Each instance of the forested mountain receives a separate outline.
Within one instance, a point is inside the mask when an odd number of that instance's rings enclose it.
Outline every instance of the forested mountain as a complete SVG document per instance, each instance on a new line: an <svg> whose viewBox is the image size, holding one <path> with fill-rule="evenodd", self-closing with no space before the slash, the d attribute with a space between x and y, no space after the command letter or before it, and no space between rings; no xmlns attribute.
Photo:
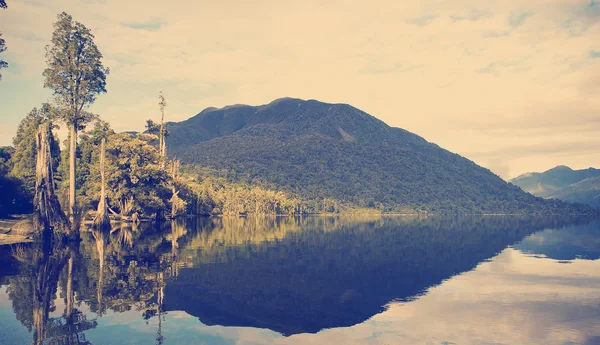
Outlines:
<svg viewBox="0 0 600 345"><path fill-rule="evenodd" d="M192 163L226 173L230 180L266 186L294 194L305 200L333 199L341 204L372 208L388 212L479 213L587 213L591 209L556 201L547 201L537 198L506 182L490 171L461 156L448 151L414 134L399 128L392 127L366 113L347 104L328 104L317 101L283 98L261 106L235 105L219 109L209 108L186 121L170 124L167 145L170 156L175 156L185 163Z"/></svg>
<svg viewBox="0 0 600 345"><path fill-rule="evenodd" d="M526 191L538 196L545 198L559 199L564 201L584 203L596 207L600 207L600 170L592 168L578 170L574 170L566 166L558 166L542 173L530 173L524 174L510 181Z"/></svg>

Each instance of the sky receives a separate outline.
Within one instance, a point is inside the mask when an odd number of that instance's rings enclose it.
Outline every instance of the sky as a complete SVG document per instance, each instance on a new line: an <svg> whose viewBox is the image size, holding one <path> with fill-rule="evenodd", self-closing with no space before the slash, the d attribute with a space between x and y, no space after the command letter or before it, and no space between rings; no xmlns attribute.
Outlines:
<svg viewBox="0 0 600 345"><path fill-rule="evenodd" d="M0 56L10 64L0 83L0 145L10 145L19 122L31 109L50 99L52 93L43 88L44 48L51 40L52 24L63 10L92 30L106 66L111 70L107 80L107 94L100 95L89 110L102 116L116 131L142 130L146 119L159 120L158 94L162 89L168 102L166 117L170 122L184 120L207 108L238 104L261 105L283 96L350 104L394 126L409 130L440 146L464 156L507 179L526 172L547 170L559 164L577 168L600 167L600 0L498 0L342 1L232 0L210 1L98 0L7 0L8 9L0 11L0 29L9 49Z"/></svg>

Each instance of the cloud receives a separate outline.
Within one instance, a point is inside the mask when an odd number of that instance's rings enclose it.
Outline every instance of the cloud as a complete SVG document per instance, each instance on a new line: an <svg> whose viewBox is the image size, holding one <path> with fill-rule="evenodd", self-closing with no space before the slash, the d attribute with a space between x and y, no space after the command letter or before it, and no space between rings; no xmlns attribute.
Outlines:
<svg viewBox="0 0 600 345"><path fill-rule="evenodd" d="M514 67L519 65L520 62L506 61L498 61L496 62L490 63L484 67L481 68L476 71L479 73L490 73L503 72L505 73L509 71L514 69Z"/></svg>
<svg viewBox="0 0 600 345"><path fill-rule="evenodd" d="M487 18L492 14L488 12L480 10L472 9L468 14L452 15L450 17L451 19L456 22L461 21L476 21L481 20Z"/></svg>
<svg viewBox="0 0 600 345"><path fill-rule="evenodd" d="M407 23L419 26L424 26L429 24L435 20L437 16L429 15L427 16L415 17L407 19L406 21Z"/></svg>
<svg viewBox="0 0 600 345"><path fill-rule="evenodd" d="M498 38L510 36L510 31L506 30L507 31L492 31L483 33L481 37L486 38Z"/></svg>
<svg viewBox="0 0 600 345"><path fill-rule="evenodd" d="M509 15L508 21L511 27L518 27L524 24L527 19L533 15L533 12L529 11L524 11L526 12L511 12L510 17Z"/></svg>
<svg viewBox="0 0 600 345"><path fill-rule="evenodd" d="M162 26L166 24L166 21L163 20L159 18L153 18L143 22L135 22L123 23L121 24L129 28L142 30L155 31L159 30Z"/></svg>

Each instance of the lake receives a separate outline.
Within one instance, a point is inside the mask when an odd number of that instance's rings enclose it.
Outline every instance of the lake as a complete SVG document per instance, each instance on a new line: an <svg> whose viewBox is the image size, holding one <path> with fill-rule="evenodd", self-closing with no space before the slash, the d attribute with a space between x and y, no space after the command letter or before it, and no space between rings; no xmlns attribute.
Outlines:
<svg viewBox="0 0 600 345"><path fill-rule="evenodd" d="M600 344L600 221L580 218L484 217L338 217L226 218L194 218L177 220L158 225L117 225L108 233L82 231L82 242L74 245L47 242L0 247L0 344L414 344L586 344Z"/></svg>

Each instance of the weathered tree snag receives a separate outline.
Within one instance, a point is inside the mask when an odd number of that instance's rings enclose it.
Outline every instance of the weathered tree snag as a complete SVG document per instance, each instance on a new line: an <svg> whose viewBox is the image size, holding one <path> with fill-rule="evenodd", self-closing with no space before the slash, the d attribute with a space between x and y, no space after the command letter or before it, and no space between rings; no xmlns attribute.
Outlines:
<svg viewBox="0 0 600 345"><path fill-rule="evenodd" d="M172 188L172 197L170 200L172 208L171 213L171 219L181 215L185 215L185 208L186 204L185 201L178 196L179 193L176 189L176 182L178 178L178 174L180 167L180 160L173 160L171 166Z"/></svg>
<svg viewBox="0 0 600 345"><path fill-rule="evenodd" d="M77 131L76 124L71 124L69 130L70 140L69 163L69 214L72 223L74 220L75 214L76 192L75 188L76 182L76 157L77 135Z"/></svg>
<svg viewBox="0 0 600 345"><path fill-rule="evenodd" d="M164 115L164 111L167 104L162 91L161 91L159 95L159 101L160 99L159 105L161 112L161 119L159 137L159 148L160 160L160 164L161 170L165 168L166 145L165 140Z"/></svg>
<svg viewBox="0 0 600 345"><path fill-rule="evenodd" d="M37 147L36 174L36 185L34 201L34 225L39 233L43 230L51 229L63 232L69 232L70 228L69 222L61 207L55 192L52 167L52 158L50 152L50 148L48 135L51 134L48 123L40 125L36 139Z"/></svg>
<svg viewBox="0 0 600 345"><path fill-rule="evenodd" d="M96 215L94 221L94 225L96 228L101 230L110 228L110 220L108 214L108 208L106 200L105 181L105 171L104 167L105 155L105 138L103 138L101 142L100 155L100 165L101 185L101 189L100 198Z"/></svg>

